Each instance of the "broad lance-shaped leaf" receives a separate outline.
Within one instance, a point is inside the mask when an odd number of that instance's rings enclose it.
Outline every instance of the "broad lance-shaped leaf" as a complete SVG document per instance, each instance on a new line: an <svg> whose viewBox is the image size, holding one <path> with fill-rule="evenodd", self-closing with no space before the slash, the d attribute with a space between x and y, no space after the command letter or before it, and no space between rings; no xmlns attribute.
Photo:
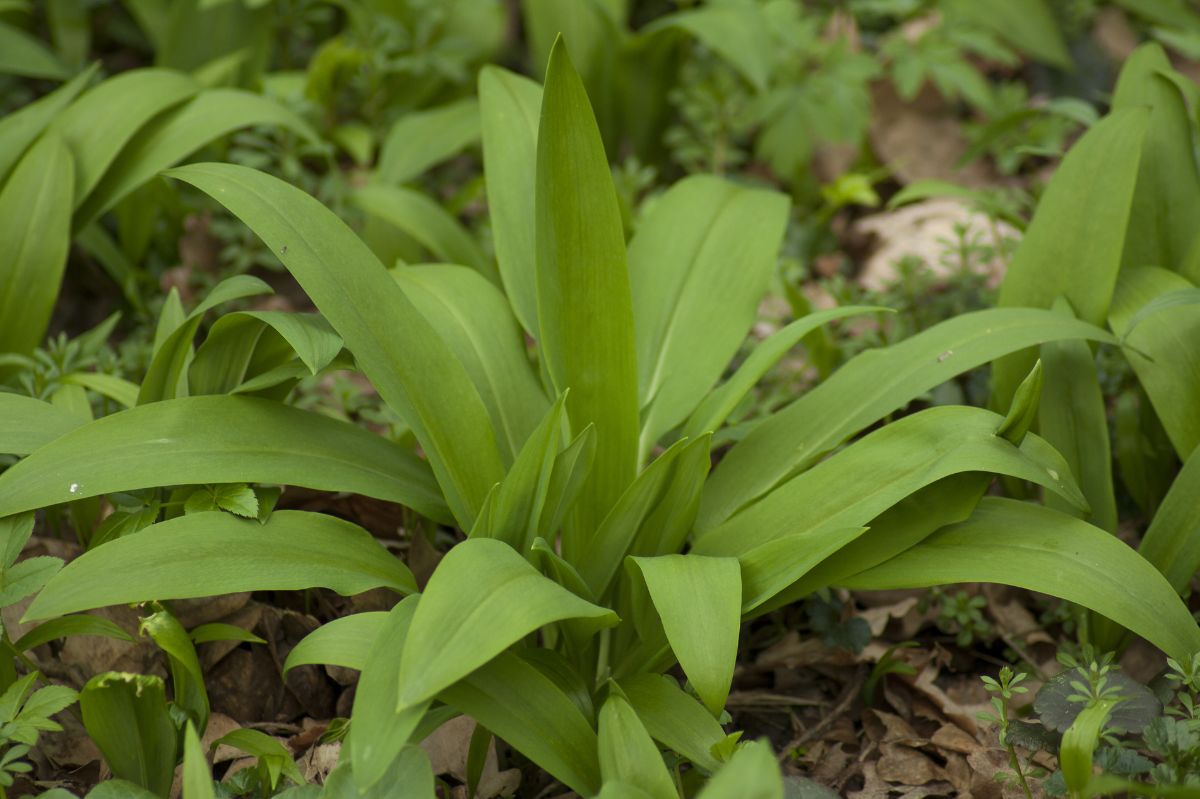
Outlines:
<svg viewBox="0 0 1200 799"><path fill-rule="evenodd" d="M367 213L382 220L411 236L434 255L434 260L470 267L491 279L498 279L493 266L470 232L439 204L427 195L417 190L379 184L368 184L355 191L352 196L354 203Z"/></svg>
<svg viewBox="0 0 1200 799"><path fill-rule="evenodd" d="M750 82L759 92L766 89L772 67L771 55L773 44L768 15L756 7L726 7L712 6L686 10L666 15L643 28L640 34L647 37L672 28L689 33L718 55Z"/></svg>
<svg viewBox="0 0 1200 799"><path fill-rule="evenodd" d="M250 275L236 275L222 281L214 287L196 307L168 332L174 321L174 309L168 311L165 305L157 327L154 354L138 392L138 404L142 405L188 395L185 372L193 353L193 341L205 314L210 310L231 301L272 293L270 286L260 279Z"/></svg>
<svg viewBox="0 0 1200 799"><path fill-rule="evenodd" d="M603 144L583 85L560 39L551 50L537 148L536 218L538 309L541 349L556 391L571 390L567 408L574 432L594 423L596 427L596 452L590 476L575 504L572 525L593 531L636 474L638 428L637 379L633 315L622 223L617 198Z"/></svg>
<svg viewBox="0 0 1200 799"><path fill-rule="evenodd" d="M306 636L290 651L284 664L284 674L297 666L314 664L325 665L334 665L361 670L366 662L370 649L383 626L387 612L364 612L338 618L325 623Z"/></svg>
<svg viewBox="0 0 1200 799"><path fill-rule="evenodd" d="M1049 308L1058 297L1065 297L1080 319L1098 325L1105 320L1118 275L1149 116L1147 108L1117 110L1091 128L1069 151L1044 193L1026 233L1009 266L999 294L999 306ZM993 370L993 406L1006 407L1019 381L1027 374L1035 356L1032 352L1015 354L996 363ZM1081 279L1081 270L1086 270L1086 279Z"/></svg>
<svg viewBox="0 0 1200 799"><path fill-rule="evenodd" d="M182 799L214 799L213 782L206 757L194 725L189 720L184 731L183 763L181 777Z"/></svg>
<svg viewBox="0 0 1200 799"><path fill-rule="evenodd" d="M178 107L153 119L139 131L117 157L75 214L75 229L81 230L140 186L213 140L241 128L260 125L272 125L291 130L310 142L318 141L319 137L306 122L290 110L267 97L238 89L219 88L202 91Z"/></svg>
<svg viewBox="0 0 1200 799"><path fill-rule="evenodd" d="M547 624L567 619L590 619L597 629L617 623L613 611L586 602L542 575L508 545L492 538L472 538L453 547L440 563L428 583L409 630L407 642L399 663L400 708L406 708L430 699L530 633Z"/></svg>
<svg viewBox="0 0 1200 799"><path fill-rule="evenodd" d="M77 208L95 187L121 150L140 128L158 114L190 98L200 89L199 84L186 74L172 70L148 68L128 71L106 80L89 90L55 119L50 128L61 134L74 154L77 172L73 206Z"/></svg>
<svg viewBox="0 0 1200 799"><path fill-rule="evenodd" d="M334 491L348 491L407 505L434 519L448 519L446 508L426 465L407 449L355 425L266 400L246 397L204 396L158 402L113 414L60 436L0 475L0 515L121 491L167 485L250 482L276 483Z"/></svg>
<svg viewBox="0 0 1200 799"><path fill-rule="evenodd" d="M542 93L540 85L525 77L489 64L479 71L478 84L487 197L499 272L514 313L526 332L535 337L540 336L536 293L535 200L537 139Z"/></svg>
<svg viewBox="0 0 1200 799"><path fill-rule="evenodd" d="M676 799L678 794L660 753L646 729L629 703L614 685L599 714L599 758L601 774L604 783L618 781L639 787L654 799Z"/></svg>
<svg viewBox="0 0 1200 799"><path fill-rule="evenodd" d="M329 516L299 511L275 511L265 524L217 511L191 514L150 526L141 532L108 542L74 560L49 582L25 614L26 620L45 619L87 609L154 600L180 599L254 590L298 590L324 586L347 596L381 586L403 593L416 592L416 583L410 571L361 527Z"/></svg>
<svg viewBox="0 0 1200 799"><path fill-rule="evenodd" d="M943 322L895 345L861 353L808 393L758 425L722 459L706 487L697 524L698 531L710 529L866 427L955 376L1005 354L1050 341L1077 338L1116 344L1114 336L1086 322L1064 318L1047 310L1005 308L968 313Z"/></svg>
<svg viewBox="0 0 1200 799"><path fill-rule="evenodd" d="M394 268L391 273L406 294L463 363L488 410L506 464L510 464L550 405L526 352L524 337L503 294L491 283L474 270L461 266L440 264Z"/></svg>
<svg viewBox="0 0 1200 799"><path fill-rule="evenodd" d="M0 454L25 455L81 426L85 422L77 416L52 404L34 398L0 392Z"/></svg>
<svg viewBox="0 0 1200 799"><path fill-rule="evenodd" d="M40 342L46 330L59 289L70 241L69 217L75 169L72 155L60 135L46 134L28 150L0 191L0 352L28 353Z"/></svg>
<svg viewBox="0 0 1200 799"><path fill-rule="evenodd" d="M689 554L630 558L643 577L670 644L685 674L711 713L718 717L723 710L732 681L740 629L742 597L741 567L735 558L715 558Z"/></svg>
<svg viewBox="0 0 1200 799"><path fill-rule="evenodd" d="M643 673L619 680L620 688L651 736L666 747L684 756L703 769L714 771L721 765L712 752L713 746L721 742L726 735L720 724L700 702L680 688L672 677L658 674Z"/></svg>
<svg viewBox="0 0 1200 799"><path fill-rule="evenodd" d="M740 746L728 763L714 775L697 795L697 799L784 799L785 793L778 762L774 756L769 744L764 741L754 741ZM798 796L807 795L799 791Z"/></svg>
<svg viewBox="0 0 1200 799"><path fill-rule="evenodd" d="M281 366L298 358L312 376L327 367L342 350L342 339L320 315L277 311L244 311L223 314L212 326L204 342L197 350L188 370L188 386L191 394L223 394L239 389L253 372L260 376L271 368Z"/></svg>
<svg viewBox="0 0 1200 799"><path fill-rule="evenodd" d="M505 741L580 795L591 796L599 790L600 773L597 755L598 743L596 731L569 696L545 673L513 652L504 652L466 677L440 692L438 698L467 715Z"/></svg>
<svg viewBox="0 0 1200 799"><path fill-rule="evenodd" d="M1048 506L1086 518L1098 527L1116 533L1117 513L1113 485L1107 409L1102 393L1094 355L1086 342L1070 340L1043 344L1041 348L1041 357L1045 364L1045 389L1042 393L1038 418L1038 432L1063 455L1091 508L1090 514L1084 515L1070 508L1069 504L1049 493L1044 500ZM1071 315L1069 304L1061 298L1053 305L1056 311Z"/></svg>
<svg viewBox="0 0 1200 799"><path fill-rule="evenodd" d="M90 738L97 744L115 778L128 780L160 797L168 795L176 763L177 729L168 711L163 680L158 676L109 672L92 677L80 692L79 704L83 722Z"/></svg>
<svg viewBox="0 0 1200 799"><path fill-rule="evenodd" d="M72 102L91 80L99 69L99 61L58 89L19 109L5 115L0 121L0 186L4 185L5 180L14 164L18 162L28 147L63 109Z"/></svg>
<svg viewBox="0 0 1200 799"><path fill-rule="evenodd" d="M1160 571L1177 592L1183 593L1200 566L1200 502L1195 501L1200 494L1200 447L1187 459L1153 518L1139 546L1139 553Z"/></svg>
<svg viewBox="0 0 1200 799"><path fill-rule="evenodd" d="M847 306L811 313L789 324L758 344L728 380L709 392L691 414L683 428L683 434L690 438L706 432L715 431L722 426L741 401L772 367L807 335L829 321L874 312L892 312L888 308L867 306Z"/></svg>
<svg viewBox="0 0 1200 799"><path fill-rule="evenodd" d="M422 598L415 594L404 599L387 614L369 651L356 690L352 711L350 748L355 782L361 792L380 782L399 752L407 743L424 715L429 703L424 702L399 710L397 706L400 685L396 678L396 665L402 658L413 617Z"/></svg>
<svg viewBox="0 0 1200 799"><path fill-rule="evenodd" d="M969 520L941 529L921 543L885 563L842 581L846 587L867 590L925 587L960 582L996 582L1054 595L1087 607L1134 631L1175 659L1187 659L1200 650L1200 628L1169 582L1149 563L1117 538L1083 521L1032 503L986 497Z"/></svg>
<svg viewBox="0 0 1200 799"><path fill-rule="evenodd" d="M1194 220L1200 217L1200 181L1192 143L1193 123L1186 99L1178 87L1165 75L1172 67L1161 45L1148 41L1131 53L1123 65L1113 95L1113 109L1150 107L1150 117L1137 178L1122 257L1123 267L1156 266L1181 271L1186 265L1186 257L1196 233ZM1194 280L1200 279L1200 274L1184 274Z"/></svg>
<svg viewBox="0 0 1200 799"><path fill-rule="evenodd" d="M0 21L0 74L60 80L69 78L70 72L53 51L49 49L36 37L16 27Z"/></svg>
<svg viewBox="0 0 1200 799"><path fill-rule="evenodd" d="M759 301L766 290L787 221L789 202L783 194L746 188L711 176L692 176L674 185L655 202L629 245L628 257L637 344L639 402L644 414L639 461L659 438L687 418L704 392L711 388L736 353L754 319Z"/></svg>
<svg viewBox="0 0 1200 799"><path fill-rule="evenodd" d="M467 98L446 105L405 114L392 126L382 144L375 176L382 184L395 185L408 182L435 165L478 142L481 132L479 100Z"/></svg>
<svg viewBox="0 0 1200 799"><path fill-rule="evenodd" d="M739 555L782 536L812 529L830 530L863 526L911 494L937 480L964 472L987 472L1009 475L1041 484L1081 508L1087 506L1062 457L1042 439L1029 434L1019 448L995 433L1003 418L985 410L960 406L934 407L903 418L872 433L791 480L719 526L703 533L695 540L693 552L709 555Z"/></svg>
<svg viewBox="0 0 1200 799"><path fill-rule="evenodd" d="M1200 403L1200 351L1195 344L1200 338L1200 305L1190 304L1175 305L1143 318L1131 330L1131 320L1143 309L1161 297L1196 288L1186 279L1168 270L1156 267L1124 269L1120 275L1110 311L1109 324L1128 344L1125 355L1147 395L1180 460L1186 460L1200 443L1200 415L1195 412Z"/></svg>
<svg viewBox="0 0 1200 799"><path fill-rule="evenodd" d="M222 203L256 232L291 272L353 352L361 368L384 399L411 426L431 464L457 522L468 530L492 485L502 479L504 470L486 409L462 365L370 251L344 223L312 197L278 179L244 167L225 164L197 164L169 171L169 175L193 184Z"/></svg>
<svg viewBox="0 0 1200 799"><path fill-rule="evenodd" d="M158 647L167 655L172 681L173 700L178 709L186 713L190 721L202 729L207 727L210 710L210 705L205 686L203 673L194 645L187 632L171 613L161 608L150 615L141 619L138 633L150 636Z"/></svg>

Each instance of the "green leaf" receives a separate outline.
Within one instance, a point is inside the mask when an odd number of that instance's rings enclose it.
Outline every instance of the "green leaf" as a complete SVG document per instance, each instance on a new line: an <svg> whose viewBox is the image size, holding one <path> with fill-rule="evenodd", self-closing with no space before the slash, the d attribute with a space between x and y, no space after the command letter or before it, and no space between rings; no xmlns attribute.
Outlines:
<svg viewBox="0 0 1200 799"><path fill-rule="evenodd" d="M222 304L243 298L271 293L272 289L264 281L249 275L236 275L219 283L207 295L160 343L157 336L153 359L142 382L138 397L138 404L142 405L187 395L188 391L184 377L188 364L192 357L192 344L204 316L210 310Z"/></svg>
<svg viewBox="0 0 1200 799"><path fill-rule="evenodd" d="M756 6L744 5L715 6L677 12L662 17L644 28L641 33L644 37L669 28L688 32L737 70L759 92L766 91L773 66L772 55L775 49L767 15Z"/></svg>
<svg viewBox="0 0 1200 799"><path fill-rule="evenodd" d="M651 736L669 749L682 755L701 768L715 772L721 764L711 753L712 747L725 738L725 733L720 724L702 704L679 688L674 679L665 675L643 673L619 680L620 688Z"/></svg>
<svg viewBox="0 0 1200 799"><path fill-rule="evenodd" d="M1125 268L1120 275L1110 311L1109 324L1114 332L1122 336L1127 344L1125 356L1150 400L1181 461L1187 459L1200 443L1200 416L1193 411L1200 399L1200 354L1193 345L1200 333L1200 305L1176 305L1144 318L1133 330L1130 321L1144 308L1161 297L1196 288L1185 279L1161 267Z"/></svg>
<svg viewBox="0 0 1200 799"><path fill-rule="evenodd" d="M1077 796L1083 796L1093 776L1093 755L1109 715L1119 700L1110 698L1096 700L1082 711L1071 726L1064 734L1059 754L1060 767L1068 790Z"/></svg>
<svg viewBox="0 0 1200 799"><path fill-rule="evenodd" d="M874 312L892 312L888 308L866 306L846 306L809 314L787 325L759 343L729 379L708 393L691 414L683 428L683 435L689 437L716 430L724 423L742 400L774 365L807 335L829 321Z"/></svg>
<svg viewBox="0 0 1200 799"><path fill-rule="evenodd" d="M1045 593L1083 605L1133 631L1178 660L1200 650L1200 629L1170 584L1160 573L1117 538L1082 521L1041 506L1005 499L985 498L968 521L941 529L922 542L885 563L843 581L846 587L869 590L922 587L960 582L997 582Z"/></svg>
<svg viewBox="0 0 1200 799"><path fill-rule="evenodd" d="M390 129L382 145L375 177L380 182L393 185L405 183L419 176L431 167L445 160L476 143L481 135L479 100L467 98L443 106L406 113Z"/></svg>
<svg viewBox="0 0 1200 799"><path fill-rule="evenodd" d="M855 541L868 530L864 527L831 530L817 529L778 538L756 547L738 556L741 569L742 596L741 601L741 612L749 615L794 585L812 570Z"/></svg>
<svg viewBox="0 0 1200 799"><path fill-rule="evenodd" d="M562 544L563 556L577 568L595 596L603 596L617 573L626 555L630 553L639 533L661 499L672 477L676 460L681 459L684 451L694 451L695 447L707 448L707 438L692 442L679 441L663 453L638 475L623 493L594 533L587 540L579 541L572 536L564 536Z"/></svg>
<svg viewBox="0 0 1200 799"><path fill-rule="evenodd" d="M1025 235L1008 268L999 294L998 305L1049 308L1060 297L1065 297L1079 318L1098 325L1106 318L1119 272L1149 114L1144 108L1114 112L1091 128L1068 152L1045 191ZM1034 360L1034 353L1022 353L998 362L993 369L993 402L1003 408ZM1079 279L1079 264L1086 264L1087 280Z"/></svg>
<svg viewBox="0 0 1200 799"><path fill-rule="evenodd" d="M986 8L971 0L960 0L948 6L955 14L964 17L972 24L998 35L1008 44L1044 63L1065 70L1073 69L1073 62L1057 20L1045 0L1012 0Z"/></svg>
<svg viewBox="0 0 1200 799"><path fill-rule="evenodd" d="M99 68L97 62L56 90L0 118L0 186L2 186L12 167L24 154L27 148L65 107L70 104L94 77Z"/></svg>
<svg viewBox="0 0 1200 799"><path fill-rule="evenodd" d="M490 538L473 538L454 546L441 561L427 585L409 631L407 643L399 662L400 708L406 708L424 702L479 667L528 634L549 623L567 619L590 619L597 629L617 623L613 611L589 603L544 576L506 544ZM500 734L490 723L484 725Z"/></svg>
<svg viewBox="0 0 1200 799"><path fill-rule="evenodd" d="M214 746L227 745L259 759L260 763L267 761L272 778L270 788L275 789L280 774L287 777L297 784L303 785L305 781L293 759L291 751L273 737L257 730L246 728L231 731L214 742Z"/></svg>
<svg viewBox="0 0 1200 799"><path fill-rule="evenodd" d="M644 456L663 434L680 424L695 408L699 397L713 386L737 351L756 316L759 303L768 286L788 217L789 199L774 192L745 188L712 176L693 176L678 182L656 200L629 245L629 267L637 343L640 404L644 412L640 451Z"/></svg>
<svg viewBox="0 0 1200 799"><path fill-rule="evenodd" d="M0 567L3 571L7 571L16 562L32 535L35 519L33 512L24 513L0 517L0 554L3 558Z"/></svg>
<svg viewBox="0 0 1200 799"><path fill-rule="evenodd" d="M535 201L537 139L542 93L541 87L528 78L488 64L480 70L478 84L487 197L497 261L501 278L516 317L527 332L535 337L539 335L537 300L536 296Z"/></svg>
<svg viewBox="0 0 1200 799"><path fill-rule="evenodd" d="M760 424L726 454L706 486L697 523L698 531L710 529L790 476L802 470L854 434L953 377L1008 353L1055 340L1081 338L1115 344L1116 338L1094 326L1043 310L1004 308L959 315L892 346L862 353L799 399Z"/></svg>
<svg viewBox="0 0 1200 799"><path fill-rule="evenodd" d="M399 603L387 614L367 655L355 693L351 721L350 749L355 782L360 791L365 791L378 783L409 741L429 706L428 700L402 709L398 707L401 686L397 679L397 664L403 660L409 630L421 597L411 596Z"/></svg>
<svg viewBox="0 0 1200 799"><path fill-rule="evenodd" d="M195 644L199 644L220 641L233 641L262 644L267 644L266 640L241 627L225 623L214 622L200 625L189 631L188 635Z"/></svg>
<svg viewBox="0 0 1200 799"><path fill-rule="evenodd" d="M1141 541L1138 552L1160 571L1175 590L1181 594L1185 592L1193 576L1200 568L1200 505L1196 500L1200 493L1200 447L1187 458L1154 516Z"/></svg>
<svg viewBox="0 0 1200 799"><path fill-rule="evenodd" d="M434 470L455 518L468 530L491 487L503 477L503 468L485 408L463 367L370 251L345 224L310 196L277 179L244 167L218 164L197 164L172 170L169 175L187 181L210 194L251 226L296 278L354 354L359 365L383 398L413 429Z"/></svg>
<svg viewBox="0 0 1200 799"><path fill-rule="evenodd" d="M87 794L86 799L160 799L162 798L127 780L114 779L101 782ZM58 799L58 797L48 797L45 799Z"/></svg>
<svg viewBox="0 0 1200 799"><path fill-rule="evenodd" d="M171 674L173 699L174 704L188 715L190 721L200 729L206 729L210 710L210 705L205 686L203 672L192 641L187 632L173 615L162 609L140 620L139 634L149 635L155 643L167 656Z"/></svg>
<svg viewBox="0 0 1200 799"><path fill-rule="evenodd" d="M596 454L590 474L573 509L573 525L592 531L634 478L636 468L638 430L637 373L632 306L621 215L604 148L583 84L560 41L556 42L550 56L537 147L536 231L537 249L537 299L542 353L557 394L569 388L568 414L575 433L592 423L596 425Z"/></svg>
<svg viewBox="0 0 1200 799"><path fill-rule="evenodd" d="M0 516L107 493L166 485L221 483L275 483L335 491L348 491L404 504L433 519L449 518L428 469L411 451L349 423L258 398L207 396L164 401L113 414L55 439L0 475Z"/></svg>
<svg viewBox="0 0 1200 799"><path fill-rule="evenodd" d="M14 394L0 393L0 452L6 454L25 455L81 426L84 421L75 415L47 402Z"/></svg>
<svg viewBox="0 0 1200 799"><path fill-rule="evenodd" d="M1156 266L1181 271L1187 267L1187 256L1196 232L1193 220L1200 215L1200 179L1192 146L1193 120L1183 93L1166 75L1173 68L1159 43L1147 42L1132 52L1124 62L1113 95L1113 109L1150 107L1150 114L1128 224L1122 262L1124 267ZM1193 281L1200 280L1200 270L1183 273Z"/></svg>
<svg viewBox="0 0 1200 799"><path fill-rule="evenodd" d="M284 674L297 666L313 664L326 664L361 670L366 662L371 647L382 628L386 612L365 612L342 617L323 624L304 638L289 652L283 668Z"/></svg>
<svg viewBox="0 0 1200 799"><path fill-rule="evenodd" d="M526 439L508 473L492 495L490 505L486 512L481 513L474 529L470 531L471 537L482 536L498 539L507 543L519 552L527 551L541 531L540 523L545 514L545 505L551 485L558 452L558 444L563 426L565 394L546 413L540 424Z"/></svg>
<svg viewBox="0 0 1200 799"><path fill-rule="evenodd" d="M448 265L397 267L391 273L405 293L462 362L488 410L493 429L498 432L501 452L507 465L522 447L550 405L526 353L524 338L502 293L493 285L470 269Z"/></svg>
<svg viewBox="0 0 1200 799"><path fill-rule="evenodd" d="M94 372L73 372L62 376L60 380L63 384L80 386L110 399L125 408L136 406L139 388L136 384L113 375Z"/></svg>
<svg viewBox="0 0 1200 799"><path fill-rule="evenodd" d="M46 619L85 609L153 600L181 599L255 590L298 590L324 586L347 596L381 586L403 593L415 592L415 581L405 565L391 555L365 530L348 522L323 515L298 511L278 511L264 524L218 512L187 515L157 524L135 534L112 541L75 559L47 585L27 611L26 620ZM111 580L110 575L120 573L122 580Z"/></svg>
<svg viewBox="0 0 1200 799"><path fill-rule="evenodd" d="M0 607L7 607L42 589L62 567L63 562L59 558L46 556L29 557L5 570L0 588Z"/></svg>
<svg viewBox="0 0 1200 799"><path fill-rule="evenodd" d="M119 779L127 780L159 797L167 796L170 790L176 762L178 734L168 711L163 681L157 676L107 672L91 678L80 693L79 703L83 722L89 736L101 751L113 775Z"/></svg>
<svg viewBox="0 0 1200 799"><path fill-rule="evenodd" d="M571 698L546 675L514 653L507 651L440 693L439 698L474 719L573 790L584 796L595 795L600 785L596 732Z"/></svg>
<svg viewBox="0 0 1200 799"><path fill-rule="evenodd" d="M410 235L433 254L436 260L470 267L488 277L493 277L495 270L488 258L467 229L438 203L420 191L375 183L358 188L352 195L353 202L365 211Z"/></svg>
<svg viewBox="0 0 1200 799"><path fill-rule="evenodd" d="M357 786L349 759L343 759L327 779L324 790L320 795L320 799L429 799L436 796L435 781L429 757L420 746L406 746L391 764L386 775L374 788L361 793Z"/></svg>
<svg viewBox="0 0 1200 799"><path fill-rule="evenodd" d="M912 414L871 433L784 484L753 505L695 539L693 552L710 555L739 555L777 538L812 530L833 530L863 526L904 498L940 479L964 472L987 472L1009 475L1037 483L1057 493L1080 508L1087 505L1061 456L1037 436L1027 435L1019 448L995 433L1003 419L986 410L958 406L940 406Z"/></svg>
<svg viewBox="0 0 1200 799"><path fill-rule="evenodd" d="M721 715L732 681L740 629L742 597L741 567L735 558L715 558L689 554L631 558L643 577L670 644L684 672L699 696L714 716Z"/></svg>
<svg viewBox="0 0 1200 799"><path fill-rule="evenodd" d="M98 184L121 150L144 125L160 113L192 97L201 87L186 74L164 69L134 69L106 80L89 90L55 119L50 129L61 133L75 157L76 176L73 207L78 207Z"/></svg>
<svg viewBox="0 0 1200 799"><path fill-rule="evenodd" d="M63 638L84 635L108 637L132 643L135 639L123 629L108 619L98 616L84 614L67 616L44 622L26 633L13 644L13 648L21 653L52 641Z"/></svg>
<svg viewBox="0 0 1200 799"><path fill-rule="evenodd" d="M1161 294L1141 307L1124 325L1125 329L1124 336L1128 336L1141 322L1163 311L1175 308L1192 306L1200 304L1200 288L1190 287L1185 287Z"/></svg>
<svg viewBox="0 0 1200 799"><path fill-rule="evenodd" d="M784 799L784 788L778 764L767 742L749 742L739 747L727 765L715 774L705 787L697 795L697 799Z"/></svg>
<svg viewBox="0 0 1200 799"><path fill-rule="evenodd" d="M47 133L40 138L21 159L0 192L0 352L29 353L41 341L50 319L65 267L70 240L69 220L72 188L76 175L71 153L60 136Z"/></svg>
<svg viewBox="0 0 1200 799"><path fill-rule="evenodd" d="M189 392L193 394L219 394L243 389L257 377L262 377L273 369L294 364L297 357L306 367L304 374L313 375L331 365L342 349L342 339L320 315L273 311L246 311L225 314L213 324L204 342L198 349L188 371Z"/></svg>
<svg viewBox="0 0 1200 799"><path fill-rule="evenodd" d="M159 172L174 165L212 141L241 128L256 126L276 126L290 130L310 142L317 142L319 137L304 120L287 108L266 97L242 90L218 88L202 91L178 107L153 119L138 132L115 160L78 210L75 217L76 229L85 227Z"/></svg>
<svg viewBox="0 0 1200 799"><path fill-rule="evenodd" d="M1038 413L1038 430L1047 442L1063 455L1091 508L1091 514L1083 514L1071 508L1069 504L1050 493L1044 499L1048 506L1085 518L1096 526L1114 533L1117 528L1117 512L1113 483L1107 412L1093 353L1085 341L1070 340L1042 344L1041 359L1045 365L1045 382ZM1069 305L1063 300L1055 303L1055 310L1072 316Z"/></svg>
<svg viewBox="0 0 1200 799"><path fill-rule="evenodd" d="M194 725L189 721L185 727L183 745L182 790L184 799L215 799L212 778L204 751Z"/></svg>
<svg viewBox="0 0 1200 799"><path fill-rule="evenodd" d="M65 80L70 76L70 72L57 56L35 37L16 27L0 22L0 74L14 75L19 77Z"/></svg>
<svg viewBox="0 0 1200 799"><path fill-rule="evenodd" d="M629 702L614 689L609 695L599 713L599 759L601 775L604 783L619 781L639 787L655 799L677 799L678 794L660 752Z"/></svg>

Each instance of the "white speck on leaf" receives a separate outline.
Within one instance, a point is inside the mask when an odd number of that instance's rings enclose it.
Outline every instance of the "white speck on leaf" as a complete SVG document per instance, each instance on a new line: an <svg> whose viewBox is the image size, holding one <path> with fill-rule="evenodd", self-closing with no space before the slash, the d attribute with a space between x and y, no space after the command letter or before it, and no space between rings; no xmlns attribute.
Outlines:
<svg viewBox="0 0 1200 799"><path fill-rule="evenodd" d="M77 483L71 483L68 490L70 494L78 494L82 489L81 484Z"/></svg>
<svg viewBox="0 0 1200 799"><path fill-rule="evenodd" d="M1053 469L1047 469L1048 473L1052 479L1057 480L1059 479L1059 475L1057 471Z"/></svg>
<svg viewBox="0 0 1200 799"><path fill-rule="evenodd" d="M288 246L284 244L281 248L281 255L286 255L288 251Z"/></svg>
<svg viewBox="0 0 1200 799"><path fill-rule="evenodd" d="M937 362L942 363L953 354L953 350L948 350L940 354L937 358Z"/></svg>

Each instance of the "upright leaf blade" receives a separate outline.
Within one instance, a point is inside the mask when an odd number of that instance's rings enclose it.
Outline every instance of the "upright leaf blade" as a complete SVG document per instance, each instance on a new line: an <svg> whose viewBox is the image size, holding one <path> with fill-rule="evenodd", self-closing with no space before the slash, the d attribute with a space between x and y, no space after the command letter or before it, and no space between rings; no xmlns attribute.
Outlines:
<svg viewBox="0 0 1200 799"><path fill-rule="evenodd" d="M1121 261L1149 114L1141 108L1116 111L1092 127L1070 150L1045 191L1027 231L1009 267L999 294L999 306L1048 308L1062 295L1081 319L1094 324L1102 323L1107 315ZM998 361L993 370L993 404L1005 408L1015 389L1034 361L1034 354L1026 352ZM1086 280L1079 279L1080 270L1088 270Z"/></svg>
<svg viewBox="0 0 1200 799"><path fill-rule="evenodd" d="M584 88L560 39L551 50L537 148L536 218L538 309L542 351L556 391L571 390L566 408L575 432L595 423L597 446L591 474L576 503L575 524L593 530L632 479L636 469L638 428L637 379L633 316L622 224L616 195L600 135Z"/></svg>
<svg viewBox="0 0 1200 799"><path fill-rule="evenodd" d="M70 214L72 193L76 177L73 157L60 136L48 133L29 149L0 191L0 352L28 353L40 343L48 325L65 267L70 240Z"/></svg>
<svg viewBox="0 0 1200 799"><path fill-rule="evenodd" d="M646 729L629 703L618 691L612 691L598 714L600 773L605 784L616 781L638 786L655 799L675 799L678 795L661 755Z"/></svg>
<svg viewBox="0 0 1200 799"><path fill-rule="evenodd" d="M342 338L385 401L410 424L427 455L457 521L469 529L489 490L503 476L503 468L486 409L462 365L373 255L353 232L315 199L281 181L245 167L217 164L198 164L170 171L170 175L189 182L211 195L249 224L288 268Z"/></svg>
<svg viewBox="0 0 1200 799"><path fill-rule="evenodd" d="M514 313L527 333L536 337L540 335L538 321L535 228L534 224L538 126L542 95L541 87L530 79L489 64L480 71L478 83L487 195L499 272Z"/></svg>
<svg viewBox="0 0 1200 799"><path fill-rule="evenodd" d="M636 328L640 407L646 409L640 450L644 454L666 432L682 422L697 405L698 397L711 388L736 353L756 315L758 304L767 287L787 220L788 198L773 192L744 188L711 176L693 176L674 185L653 205L629 246L629 266Z"/></svg>

